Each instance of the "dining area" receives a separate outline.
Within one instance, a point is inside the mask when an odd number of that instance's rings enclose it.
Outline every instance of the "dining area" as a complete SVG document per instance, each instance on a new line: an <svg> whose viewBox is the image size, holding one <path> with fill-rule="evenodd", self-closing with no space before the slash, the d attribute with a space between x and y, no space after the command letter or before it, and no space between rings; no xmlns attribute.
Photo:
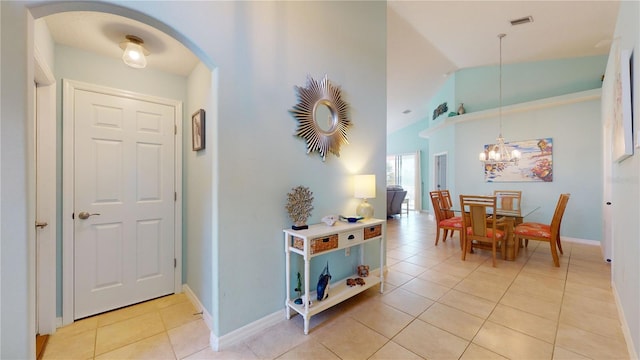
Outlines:
<svg viewBox="0 0 640 360"><path fill-rule="evenodd" d="M530 241L547 242L550 250L552 265L556 267L560 266L559 256L563 254L560 230L562 219L571 194L563 193L559 195L552 218L545 222L541 222L527 219L533 214L540 210L544 205L537 203L533 195L530 200L524 201L522 190L495 190L490 194L474 195L460 194L455 204L449 190L437 190L429 192L431 200L436 226L435 245L453 238L454 233L458 233L459 237L462 261L466 259L467 255L479 250L491 252L493 268L498 266L498 260L513 261L517 259L520 253L520 249L527 247Z"/></svg>

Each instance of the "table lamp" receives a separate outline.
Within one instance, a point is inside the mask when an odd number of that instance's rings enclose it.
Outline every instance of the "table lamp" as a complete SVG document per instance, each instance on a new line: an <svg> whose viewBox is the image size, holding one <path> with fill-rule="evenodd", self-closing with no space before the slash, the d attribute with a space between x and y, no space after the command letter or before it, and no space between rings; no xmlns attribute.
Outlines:
<svg viewBox="0 0 640 360"><path fill-rule="evenodd" d="M375 175L354 175L354 197L362 199L362 202L357 206L356 213L358 216L362 216L364 219L373 217L374 209L372 205L368 203L367 199L375 198Z"/></svg>

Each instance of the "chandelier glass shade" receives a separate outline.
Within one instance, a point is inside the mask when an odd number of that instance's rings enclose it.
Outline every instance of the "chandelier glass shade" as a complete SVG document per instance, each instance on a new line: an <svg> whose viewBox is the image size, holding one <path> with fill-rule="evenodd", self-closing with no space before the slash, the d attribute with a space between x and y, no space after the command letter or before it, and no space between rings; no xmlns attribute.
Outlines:
<svg viewBox="0 0 640 360"><path fill-rule="evenodd" d="M500 132L495 144L490 145L483 151L479 155L479 160L485 165L497 165L509 166L510 165L517 165L522 154L517 150L510 150L506 143L502 134L502 40L507 34L499 34L498 37L500 41L500 52L499 75L499 120Z"/></svg>

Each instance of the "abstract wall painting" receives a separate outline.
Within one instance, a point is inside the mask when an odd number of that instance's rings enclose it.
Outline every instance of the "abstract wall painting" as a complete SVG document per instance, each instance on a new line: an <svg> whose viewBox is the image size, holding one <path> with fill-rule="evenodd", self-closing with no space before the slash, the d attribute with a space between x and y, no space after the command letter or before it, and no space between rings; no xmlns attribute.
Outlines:
<svg viewBox="0 0 640 360"><path fill-rule="evenodd" d="M631 51L623 49L616 48L615 53L616 58L614 65L614 81L613 90L614 94L613 119L613 160L620 162L633 155L633 128L631 90Z"/></svg>

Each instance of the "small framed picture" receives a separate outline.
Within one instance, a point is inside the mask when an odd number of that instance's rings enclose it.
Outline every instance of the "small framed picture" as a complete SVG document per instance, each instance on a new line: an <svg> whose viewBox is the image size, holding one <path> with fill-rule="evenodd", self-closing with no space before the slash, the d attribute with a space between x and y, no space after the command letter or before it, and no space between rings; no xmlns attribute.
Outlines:
<svg viewBox="0 0 640 360"><path fill-rule="evenodd" d="M205 111L202 109L200 109L192 115L192 150L195 151L201 150L205 148Z"/></svg>

